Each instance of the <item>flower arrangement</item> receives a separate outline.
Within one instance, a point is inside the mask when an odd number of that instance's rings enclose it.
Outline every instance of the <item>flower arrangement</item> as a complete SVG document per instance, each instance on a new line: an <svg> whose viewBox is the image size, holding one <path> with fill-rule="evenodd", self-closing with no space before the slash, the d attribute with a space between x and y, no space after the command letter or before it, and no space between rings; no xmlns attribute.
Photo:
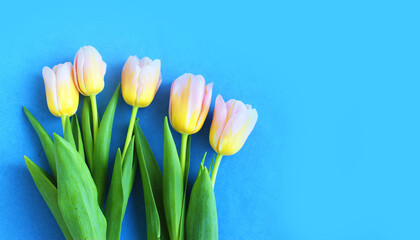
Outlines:
<svg viewBox="0 0 420 240"><path fill-rule="evenodd" d="M209 137L210 144L217 154L212 160L208 168L205 166L206 152L202 159L199 171L187 202L187 186L190 162L191 136L201 130L208 114L212 95L213 83L206 84L204 76L187 73L174 80L171 87L168 113L170 125L181 135L181 145L178 153L169 125L167 117L164 118L164 142L163 169L161 170L136 117L139 109L148 107L157 93L162 80L160 59L152 60L147 57L140 59L136 56L129 56L122 70L121 83L114 92L103 115L99 116L97 109L96 96L103 90L106 65L98 51L91 46L81 47L76 54L73 64L69 62L57 65L52 68L44 67L42 71L48 108L53 115L61 118L63 134L54 133L53 139L48 135L43 127L24 106L23 110L39 138L51 169L51 174L41 168L25 155L25 161L35 183L61 229L66 239L120 239L121 226L137 170L141 176L146 211L147 239L169 239L173 240L218 239L218 223L214 189L217 173L223 156L233 155L241 149L257 122L257 111L250 106L234 99L225 102L221 96L217 95ZM106 188L110 143L114 118L120 91L126 103L132 106L132 114L129 122L125 143L122 149L117 150L109 189ZM79 101L79 92L84 96L80 122L76 113Z"/></svg>

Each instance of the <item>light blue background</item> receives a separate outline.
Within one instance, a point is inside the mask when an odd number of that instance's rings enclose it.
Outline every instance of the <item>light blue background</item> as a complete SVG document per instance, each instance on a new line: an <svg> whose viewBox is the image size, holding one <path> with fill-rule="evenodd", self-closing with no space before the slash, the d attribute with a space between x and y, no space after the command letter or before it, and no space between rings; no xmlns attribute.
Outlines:
<svg viewBox="0 0 420 240"><path fill-rule="evenodd" d="M252 105L258 110L259 118L255 128L241 151L236 155L222 159L215 190L218 210L220 239L289 239L293 240L420 239L420 83L420 68L419 5L412 1L270 1L241 1L231 2L217 0L204 3L197 1L174 1L170 3L158 1L120 1L110 4L103 2L89 3L66 1L8 3L0 8L0 114L1 129L0 148L0 239L63 239L57 224L36 188L24 163L23 154L45 168L49 168L41 146L22 110L23 104L34 114L50 133L61 132L61 122L48 112L41 72L42 67L73 60L76 51L83 45L93 45L101 54L108 66L104 91L97 96L101 115L119 81L123 65L129 54L161 59L163 82L152 105L139 111L140 123L160 163L162 158L163 138L162 126L168 107L170 83L186 71L201 75L214 84L211 110L203 129L192 137L191 179L196 174L202 154L206 151L212 156L213 152L207 140L216 95L220 94L226 99L236 98ZM137 178L123 224L122 239L145 239L145 213L140 179ZM110 154L112 160L117 147L123 146L131 109L120 97L115 119ZM174 132L174 137L179 145L180 135Z"/></svg>

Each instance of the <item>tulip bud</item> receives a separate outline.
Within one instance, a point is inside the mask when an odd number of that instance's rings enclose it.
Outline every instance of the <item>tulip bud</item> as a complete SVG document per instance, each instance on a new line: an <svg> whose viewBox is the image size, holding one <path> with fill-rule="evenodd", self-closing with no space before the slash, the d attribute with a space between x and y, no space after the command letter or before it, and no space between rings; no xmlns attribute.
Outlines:
<svg viewBox="0 0 420 240"><path fill-rule="evenodd" d="M48 107L51 113L55 116L69 116L73 115L76 111L78 107L79 101L79 94L73 80L72 64L69 61L63 64L59 64L55 66L51 70L48 66L43 68L42 73L44 79L46 95Z"/></svg>
<svg viewBox="0 0 420 240"><path fill-rule="evenodd" d="M86 46L79 49L75 56L73 69L74 73L74 78L75 84L80 93L86 96L90 96L95 95L102 91L104 87L104 77L106 70L106 64L102 61L102 57L96 49L91 46Z"/></svg>
<svg viewBox="0 0 420 240"><path fill-rule="evenodd" d="M170 95L169 112L169 116L172 127L177 131L183 134L193 134L199 131L202 127L209 110L211 99L213 83L205 85L205 81L203 77L204 76L187 73L179 77L172 83Z"/></svg>
<svg viewBox="0 0 420 240"><path fill-rule="evenodd" d="M137 56L130 56L127 60L124 66L122 73L122 85L121 83L123 97L127 104L134 106L141 107L145 107L149 106L153 99L160 85L162 80L160 71L161 67L161 63L159 59L152 61L150 58L146 57L140 60Z"/></svg>
<svg viewBox="0 0 420 240"><path fill-rule="evenodd" d="M233 99L225 103L222 97L218 94L216 100L212 124L211 126L209 138L211 146L218 154L225 155L232 155L239 151L245 142L255 125L258 117L257 111L249 105Z"/></svg>

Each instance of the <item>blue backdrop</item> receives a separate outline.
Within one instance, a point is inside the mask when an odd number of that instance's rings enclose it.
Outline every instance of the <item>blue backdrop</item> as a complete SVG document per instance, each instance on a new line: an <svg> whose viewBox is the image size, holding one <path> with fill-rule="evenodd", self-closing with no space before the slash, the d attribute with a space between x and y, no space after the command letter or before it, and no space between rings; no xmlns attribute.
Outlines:
<svg viewBox="0 0 420 240"><path fill-rule="evenodd" d="M111 4L103 2L19 2L4 4L0 10L1 137L0 142L0 239L59 239L64 238L32 180L23 160L25 154L47 170L48 165L40 143L22 111L23 104L37 117L50 134L61 131L61 121L48 112L41 68L72 60L80 46L91 45L98 49L108 66L104 91L98 95L98 107L101 114L119 82L123 65L129 54L161 59L163 82L152 105L139 111L140 123L161 165L163 142L163 117L167 115L170 83L184 72L202 74L208 82L214 82L211 110L202 130L193 136L190 180L195 176L203 153L213 154L208 137L215 97L219 93L226 99L236 98L250 104L258 110L259 119L247 142L237 154L222 160L215 189L218 212L220 239L362 240L383 239L420 239L420 113L420 68L419 5L412 1L294 1L290 3L266 0L230 2L215 0L207 3L176 1L169 3L158 1L121 1ZM137 177L123 224L122 239L146 239L144 203L140 179ZM123 146L131 109L120 97L114 124L110 156L114 156L117 147ZM179 147L181 135L173 133Z"/></svg>

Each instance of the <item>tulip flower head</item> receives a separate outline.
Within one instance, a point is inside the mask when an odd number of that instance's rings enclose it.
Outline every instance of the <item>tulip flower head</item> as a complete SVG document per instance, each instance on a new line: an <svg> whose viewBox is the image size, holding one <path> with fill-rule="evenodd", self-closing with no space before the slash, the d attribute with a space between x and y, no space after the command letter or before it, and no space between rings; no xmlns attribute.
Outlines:
<svg viewBox="0 0 420 240"><path fill-rule="evenodd" d="M205 85L205 81L203 77L204 76L187 73L179 77L172 83L170 95L169 112L169 116L172 127L177 131L183 134L193 134L199 131L202 127L209 110L211 99L213 83Z"/></svg>
<svg viewBox="0 0 420 240"><path fill-rule="evenodd" d="M153 99L162 81L160 69L161 69L161 63L159 59L153 60L153 62L150 58L146 57L140 60L137 56L130 56L127 60L124 66L122 73L122 81L121 85L122 89L122 94L124 99L129 105L134 106L141 107L145 107L149 106Z"/></svg>
<svg viewBox="0 0 420 240"><path fill-rule="evenodd" d="M75 84L80 93L86 96L90 96L95 95L102 91L104 87L104 77L106 70L106 64L99 53L94 47L90 46L86 46L79 49L75 56L73 69L74 73L74 78Z"/></svg>
<svg viewBox="0 0 420 240"><path fill-rule="evenodd" d="M76 111L78 107L79 101L79 93L74 83L73 78L72 65L69 61L63 64L59 64L53 67L53 69L46 67L43 68L42 73L44 79L46 95L48 107L51 113L55 116L69 116L73 115Z"/></svg>
<svg viewBox="0 0 420 240"><path fill-rule="evenodd" d="M228 101L225 103L222 97L219 94L216 99L215 108L209 138L211 146L218 154L225 155L233 155L241 149L256 123L258 116L257 111L249 105L233 99Z"/></svg>

